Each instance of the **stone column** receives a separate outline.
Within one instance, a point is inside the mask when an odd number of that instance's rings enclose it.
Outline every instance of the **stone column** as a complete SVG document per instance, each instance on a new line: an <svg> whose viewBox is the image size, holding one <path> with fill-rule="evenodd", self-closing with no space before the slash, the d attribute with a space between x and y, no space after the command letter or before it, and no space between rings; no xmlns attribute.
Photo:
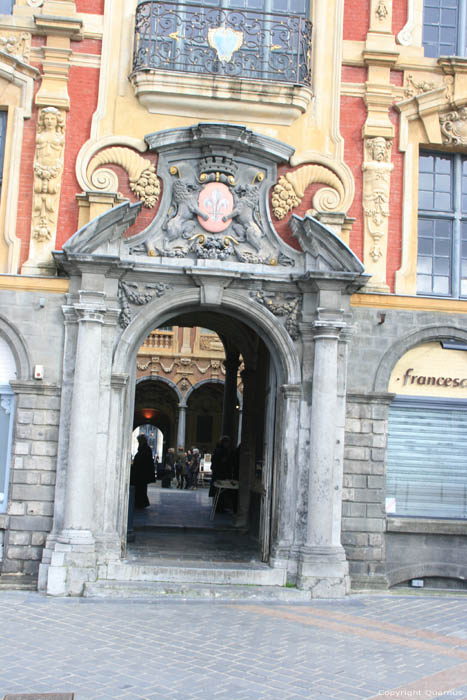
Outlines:
<svg viewBox="0 0 467 700"><path fill-rule="evenodd" d="M177 444L176 447L180 446L185 447L186 429L186 405L182 404L179 404L178 409L179 409L178 414Z"/></svg>
<svg viewBox="0 0 467 700"><path fill-rule="evenodd" d="M338 338L343 325L330 321L318 320L313 323L314 337L314 357L310 436L308 512L305 544L301 550L298 571L298 588L311 589L314 597L341 597L348 591L348 567L342 545L335 538L335 533L340 532L340 502L337 508L334 493L340 482L335 467L337 433L336 418L338 379Z"/></svg>
<svg viewBox="0 0 467 700"><path fill-rule="evenodd" d="M222 426L222 435L227 435L231 438L232 446L236 446L236 436L235 413L237 398L237 379L239 363L239 355L238 351L229 351L224 364L226 370L224 388Z"/></svg>
<svg viewBox="0 0 467 700"><path fill-rule="evenodd" d="M96 567L95 541L92 533L94 514L94 467L99 407L101 337L105 311L103 303L104 294L97 292L80 292L80 303L73 306L78 323L78 332L69 430L70 438L68 453L63 520L63 527L58 535L48 574L47 592L52 595L81 595L85 581L96 579Z"/></svg>
<svg viewBox="0 0 467 700"><path fill-rule="evenodd" d="M256 376L255 369L251 368L245 368L241 374L243 385L242 437L240 451L239 488L238 503L238 507L234 522L235 526L240 527L246 527L248 523L250 500L250 488L251 480L255 465L255 402Z"/></svg>

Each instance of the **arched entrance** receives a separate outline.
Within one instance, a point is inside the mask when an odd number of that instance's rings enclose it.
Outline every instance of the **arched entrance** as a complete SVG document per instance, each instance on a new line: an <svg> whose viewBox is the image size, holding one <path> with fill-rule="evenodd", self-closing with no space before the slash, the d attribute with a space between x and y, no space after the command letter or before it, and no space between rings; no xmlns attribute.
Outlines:
<svg viewBox="0 0 467 700"><path fill-rule="evenodd" d="M169 380L158 377L147 379L139 378L135 383L135 415L156 411L160 415L171 415L172 424L177 424L177 441L172 440L171 445L198 446L202 451L211 453L221 435L228 434L232 441L232 478L238 482L238 498L234 498L232 525L244 535L246 531L256 541L259 559L269 561L272 507L275 487L275 426L278 370L284 374L277 352L273 357L274 340L269 337L267 345L258 332L258 320L240 319L237 302L237 311L229 312L195 306L190 313L184 303L180 314L173 313L174 305L170 305L173 314L162 322L165 327L180 329L180 337L190 335L184 330L200 326L207 332L211 331L221 338L225 348L222 380L204 380L196 383L186 392L180 389L183 383L169 385ZM139 522L154 527L167 525L164 520L152 513L152 505ZM176 499L165 492L155 495L158 506L154 511L163 511L165 503L161 505L161 499L170 502ZM213 532L209 509L204 509L204 515L209 532ZM160 363L162 367L172 366L177 360L172 358ZM251 546L245 552L245 558L251 558ZM189 357L184 357L184 368L189 367ZM225 530L226 523L224 518L219 525ZM241 402L239 398L239 381L241 386ZM183 526L183 514L178 524Z"/></svg>

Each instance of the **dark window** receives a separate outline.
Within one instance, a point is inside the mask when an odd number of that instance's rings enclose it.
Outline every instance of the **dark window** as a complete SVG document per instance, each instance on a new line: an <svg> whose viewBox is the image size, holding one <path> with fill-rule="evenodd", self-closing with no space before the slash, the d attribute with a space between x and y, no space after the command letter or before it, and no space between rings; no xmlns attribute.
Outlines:
<svg viewBox="0 0 467 700"><path fill-rule="evenodd" d="M450 56L455 55L462 56L466 55L466 18L467 0L424 0L423 35L423 44L426 57L438 57L444 55Z"/></svg>
<svg viewBox="0 0 467 700"><path fill-rule="evenodd" d="M421 153L419 171L419 209L418 232L417 283L417 293L425 295L440 296L467 297L467 158L459 154L451 155L443 154Z"/></svg>

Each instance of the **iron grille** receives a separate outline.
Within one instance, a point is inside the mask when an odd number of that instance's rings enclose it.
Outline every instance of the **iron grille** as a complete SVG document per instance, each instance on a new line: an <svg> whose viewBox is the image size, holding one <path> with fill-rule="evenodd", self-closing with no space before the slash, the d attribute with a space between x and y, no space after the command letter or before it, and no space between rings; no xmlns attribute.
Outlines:
<svg viewBox="0 0 467 700"><path fill-rule="evenodd" d="M309 85L311 60L311 23L302 16L208 7L190 4L143 0L137 5L136 15L133 72L148 70L165 70L284 82Z"/></svg>

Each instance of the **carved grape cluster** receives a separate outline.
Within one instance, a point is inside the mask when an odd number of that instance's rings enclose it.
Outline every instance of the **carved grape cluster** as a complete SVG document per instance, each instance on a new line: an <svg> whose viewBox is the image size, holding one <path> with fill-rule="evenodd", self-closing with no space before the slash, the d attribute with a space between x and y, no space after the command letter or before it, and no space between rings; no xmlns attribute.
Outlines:
<svg viewBox="0 0 467 700"><path fill-rule="evenodd" d="M136 182L131 182L130 187L135 194L142 202L144 207L151 208L155 206L160 196L160 183L155 173L155 169L154 165L152 165L143 171Z"/></svg>
<svg viewBox="0 0 467 700"><path fill-rule="evenodd" d="M272 205L275 217L279 220L282 220L287 214L290 211L299 204L300 204L301 200L297 195L292 185L285 177L281 176L278 182L273 189L272 200Z"/></svg>

